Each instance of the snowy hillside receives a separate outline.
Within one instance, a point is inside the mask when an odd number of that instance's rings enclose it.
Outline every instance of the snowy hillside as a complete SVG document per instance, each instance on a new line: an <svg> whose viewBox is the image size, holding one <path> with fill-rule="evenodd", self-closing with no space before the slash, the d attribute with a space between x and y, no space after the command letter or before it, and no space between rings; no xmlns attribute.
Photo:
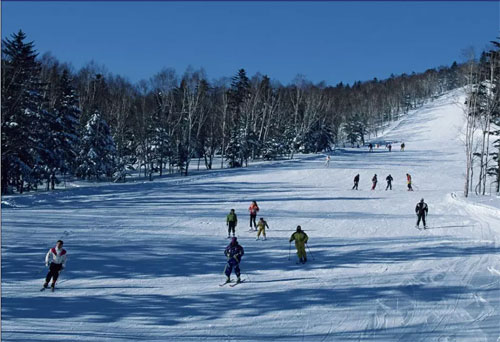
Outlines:
<svg viewBox="0 0 500 342"><path fill-rule="evenodd" d="M7 197L8 207L2 209L2 341L372 341L497 341L500 337L500 210L481 204L474 204L462 199L464 154L459 138L463 120L455 92L442 97L409 115L377 141L405 141L407 151L401 152L395 143L392 153L380 147L370 154L367 149L342 149L333 154L330 168L325 168L325 155L306 155L290 161L262 164L249 168L204 172L195 176L132 184L116 184L75 189L54 193ZM228 244L225 217L232 207L240 217L236 233L245 251L241 266L244 283L234 287L217 285L224 281L224 248ZM59 237L63 239L69 255L67 268L62 274L55 292L39 292L45 275L44 255ZM248 205L255 199L261 208L259 215L269 221L268 241L256 241L254 232L248 232ZM292 244L290 261L289 238L298 224L309 234L308 264L298 265ZM415 206L422 196L429 205L428 230L415 230ZM406 191L406 173L413 175L415 192ZM385 178L389 173L394 177L393 191L385 191ZM361 178L359 191L351 190L353 178L358 172ZM376 191L370 190L372 176L376 173L380 179Z"/></svg>

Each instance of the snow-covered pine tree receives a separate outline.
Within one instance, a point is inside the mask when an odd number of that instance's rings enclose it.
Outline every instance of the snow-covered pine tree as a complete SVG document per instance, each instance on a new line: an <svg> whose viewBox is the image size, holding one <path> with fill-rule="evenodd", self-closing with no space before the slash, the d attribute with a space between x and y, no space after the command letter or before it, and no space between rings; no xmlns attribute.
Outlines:
<svg viewBox="0 0 500 342"><path fill-rule="evenodd" d="M80 140L80 150L76 162L76 176L85 179L98 179L103 175L111 178L116 169L116 148L108 125L97 109L90 117L82 132Z"/></svg>
<svg viewBox="0 0 500 342"><path fill-rule="evenodd" d="M45 117L42 109L43 99L41 94L42 86L40 79L40 64L36 61L37 53L32 42L25 42L26 36L24 32L20 31L3 40L2 59L2 102L1 106L2 112L1 120L2 126L2 192L6 194L13 185L20 194L27 188L36 187L41 181L44 166L43 151L47 153L44 136L40 136L40 129L43 125L42 121Z"/></svg>
<svg viewBox="0 0 500 342"><path fill-rule="evenodd" d="M240 167L242 166L240 159L241 154L242 154L240 141L239 138L239 131L238 127L233 127L230 134L229 140L226 145L225 158L229 161L229 165L231 168Z"/></svg>
<svg viewBox="0 0 500 342"><path fill-rule="evenodd" d="M58 126L55 136L59 143L57 154L59 158L58 168L60 173L64 175L69 172L74 172L76 158L78 154L79 144L79 130L80 116L79 101L69 75L69 71L65 69L62 74L56 91L57 93L54 108L55 119ZM52 174L52 189L54 188L55 174Z"/></svg>
<svg viewBox="0 0 500 342"><path fill-rule="evenodd" d="M156 161L157 166L160 176L163 174L163 166L166 162L172 155L172 151L170 138L167 130L163 127L157 126L152 134L152 138L151 142L152 146L152 159Z"/></svg>
<svg viewBox="0 0 500 342"><path fill-rule="evenodd" d="M325 124L317 121L305 135L303 143L304 151L306 153L315 153L326 150L330 150L332 145L334 141L333 133L330 127Z"/></svg>

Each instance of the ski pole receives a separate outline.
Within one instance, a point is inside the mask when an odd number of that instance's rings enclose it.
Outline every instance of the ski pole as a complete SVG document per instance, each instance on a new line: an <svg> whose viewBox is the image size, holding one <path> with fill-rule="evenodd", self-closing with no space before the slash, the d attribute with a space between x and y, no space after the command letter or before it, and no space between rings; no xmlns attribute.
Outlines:
<svg viewBox="0 0 500 342"><path fill-rule="evenodd" d="M39 274L45 271L48 267L49 266L45 266L36 273Z"/></svg>
<svg viewBox="0 0 500 342"><path fill-rule="evenodd" d="M248 273L245 274L247 281L251 282L249 281L251 281ZM241 270L241 267L238 268L240 268L240 276L242 272ZM239 266L239 262L238 265Z"/></svg>
<svg viewBox="0 0 500 342"><path fill-rule="evenodd" d="M307 243L306 242L306 246L309 251L310 254L313 260L315 260L314 256L311 251Z"/></svg>
<svg viewBox="0 0 500 342"><path fill-rule="evenodd" d="M67 279L59 280L61 279L61 275L63 270L59 271L58 279L57 284L61 285L60 284L65 282Z"/></svg>

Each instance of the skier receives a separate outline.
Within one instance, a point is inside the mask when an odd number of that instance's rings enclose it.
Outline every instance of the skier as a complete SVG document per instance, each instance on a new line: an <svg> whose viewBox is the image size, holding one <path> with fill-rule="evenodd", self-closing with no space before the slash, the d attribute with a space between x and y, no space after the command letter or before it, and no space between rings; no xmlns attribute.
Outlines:
<svg viewBox="0 0 500 342"><path fill-rule="evenodd" d="M233 238L235 235L235 228L237 225L237 216L235 213L235 209L231 209L230 213L227 216L226 220L226 224L228 227L228 238L230 238L230 234L232 230Z"/></svg>
<svg viewBox="0 0 500 342"><path fill-rule="evenodd" d="M360 178L360 176L358 173L354 178L354 184L352 188L353 191L355 189L358 190L358 186Z"/></svg>
<svg viewBox="0 0 500 342"><path fill-rule="evenodd" d="M56 282L59 276L59 273L65 268L65 264L67 259L67 253L65 249L63 249L63 240L58 240L55 247L51 248L47 253L45 259L45 263L46 267L49 267L49 271L46 276L45 281L43 285L43 289L47 288L50 281L52 278L52 282L51 286L53 292L54 291ZM48 265L50 261L50 266Z"/></svg>
<svg viewBox="0 0 500 342"><path fill-rule="evenodd" d="M232 272L233 268L237 277L237 283L241 282L239 265L241 261L241 259L244 254L244 250L242 246L238 244L237 238L233 237L230 244L225 249L224 253L227 258L227 263L224 272L226 276L226 283L231 282L230 276Z"/></svg>
<svg viewBox="0 0 500 342"><path fill-rule="evenodd" d="M387 185L387 186L385 190L387 191L388 189L392 190L392 184L393 178L390 174L386 177Z"/></svg>
<svg viewBox="0 0 500 342"><path fill-rule="evenodd" d="M259 210L259 208L256 202L257 201L252 201L252 202L249 208L250 216L250 230L252 230L252 222L253 224L256 230L257 230L257 226L256 221L257 214Z"/></svg>
<svg viewBox="0 0 500 342"><path fill-rule="evenodd" d="M259 240L262 232L263 238L265 241L266 239L266 234L265 230L266 226L269 230L269 227L266 221L261 217L257 225L258 229L257 237L256 240Z"/></svg>
<svg viewBox="0 0 500 342"><path fill-rule="evenodd" d="M329 167L331 159L330 155L327 155L325 165L327 168Z"/></svg>
<svg viewBox="0 0 500 342"><path fill-rule="evenodd" d="M390 153L392 149L392 145L390 144L389 143L388 148L388 149Z"/></svg>
<svg viewBox="0 0 500 342"><path fill-rule="evenodd" d="M371 190L375 190L378 180L377 179L377 175L375 174L372 179L372 186Z"/></svg>
<svg viewBox="0 0 500 342"><path fill-rule="evenodd" d="M425 217L427 216L428 210L428 205L425 203L423 197L418 204L417 202L417 204L415 210L415 211L417 215L417 221L416 228L420 228L419 226L421 219L425 230L427 227Z"/></svg>
<svg viewBox="0 0 500 342"><path fill-rule="evenodd" d="M372 152L373 150L373 146L371 142L368 146L369 148L369 152Z"/></svg>
<svg viewBox="0 0 500 342"><path fill-rule="evenodd" d="M405 143L403 141L401 144L401 151L404 151L405 147Z"/></svg>
<svg viewBox="0 0 500 342"><path fill-rule="evenodd" d="M408 191L413 191L412 184L412 180L411 175L407 173L406 175L407 177L407 183Z"/></svg>
<svg viewBox="0 0 500 342"><path fill-rule="evenodd" d="M307 243L308 239L308 235L303 231L302 230L300 225L296 227L296 232L294 232L291 236L289 240L289 242L295 241L295 246L297 250L297 254L299 258L299 261L304 264L306 261L307 263L307 257L305 247L306 242Z"/></svg>

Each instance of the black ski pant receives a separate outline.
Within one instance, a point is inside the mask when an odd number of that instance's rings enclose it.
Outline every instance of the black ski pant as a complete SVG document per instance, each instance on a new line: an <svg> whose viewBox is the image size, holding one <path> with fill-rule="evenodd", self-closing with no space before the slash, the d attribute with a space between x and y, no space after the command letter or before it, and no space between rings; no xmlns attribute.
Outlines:
<svg viewBox="0 0 500 342"><path fill-rule="evenodd" d="M232 221L228 222L228 234L229 236L231 232L231 230L234 236L235 232L236 222L230 222Z"/></svg>
<svg viewBox="0 0 500 342"><path fill-rule="evenodd" d="M250 214L250 228L252 228L252 222L254 226L256 228L257 228L256 219L257 215L256 214L254 215Z"/></svg>
<svg viewBox="0 0 500 342"><path fill-rule="evenodd" d="M421 219L422 221L422 222L425 228L426 225L425 214L417 214L417 226L419 226Z"/></svg>
<svg viewBox="0 0 500 342"><path fill-rule="evenodd" d="M47 274L45 281L47 283L49 283L52 277L52 283L55 284L59 276L59 274L62 268L62 264L57 264L52 262L53 263L50 264L49 271Z"/></svg>
<svg viewBox="0 0 500 342"><path fill-rule="evenodd" d="M392 184L393 183L389 182L388 181L387 186L385 190L389 190L388 189L392 190Z"/></svg>
<svg viewBox="0 0 500 342"><path fill-rule="evenodd" d="M354 182L354 185L352 189L353 191L354 189L358 190L358 182Z"/></svg>

